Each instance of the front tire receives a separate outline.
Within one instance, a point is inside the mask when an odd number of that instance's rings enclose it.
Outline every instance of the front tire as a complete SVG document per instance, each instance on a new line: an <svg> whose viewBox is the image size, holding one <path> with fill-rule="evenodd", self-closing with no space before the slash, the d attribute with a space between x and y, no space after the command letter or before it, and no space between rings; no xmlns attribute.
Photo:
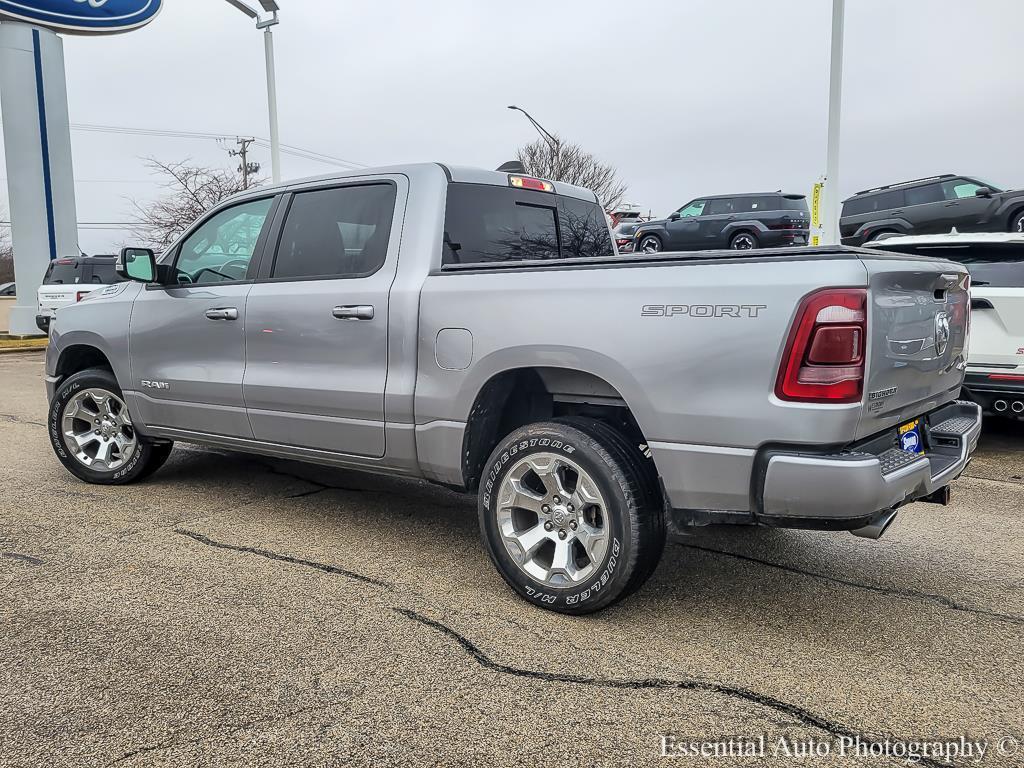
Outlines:
<svg viewBox="0 0 1024 768"><path fill-rule="evenodd" d="M1011 218L1009 231L1024 234L1024 209L1015 213Z"/></svg>
<svg viewBox="0 0 1024 768"><path fill-rule="evenodd" d="M663 244L660 238L656 235L645 235L640 239L637 250L642 253L649 254L657 253L663 251Z"/></svg>
<svg viewBox="0 0 1024 768"><path fill-rule="evenodd" d="M155 472L169 457L173 444L169 442L157 443L147 439L135 430L121 391L112 372L105 369L95 368L79 372L67 378L56 391L48 414L48 432L54 452L66 469L81 480L94 484L111 485L127 484L141 479Z"/></svg>
<svg viewBox="0 0 1024 768"><path fill-rule="evenodd" d="M502 577L518 595L537 606L560 613L578 615L592 613L612 605L638 589L654 570L664 546L665 532L661 510L654 501L649 478L623 437L585 423L553 421L523 426L501 441L489 458L479 492L480 528L488 553Z"/></svg>

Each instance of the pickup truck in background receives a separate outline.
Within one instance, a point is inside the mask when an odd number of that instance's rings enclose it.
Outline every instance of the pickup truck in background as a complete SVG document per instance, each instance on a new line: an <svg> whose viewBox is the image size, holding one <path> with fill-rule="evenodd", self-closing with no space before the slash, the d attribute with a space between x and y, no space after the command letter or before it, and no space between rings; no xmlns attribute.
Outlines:
<svg viewBox="0 0 1024 768"><path fill-rule="evenodd" d="M124 280L116 274L115 266L118 258L113 255L83 256L67 258L59 258L50 262L41 285L37 292L37 305L36 324L42 331L47 332L53 317L59 308L76 303L92 292L106 286Z"/></svg>
<svg viewBox="0 0 1024 768"><path fill-rule="evenodd" d="M46 357L50 439L67 470L89 483L118 484L139 480L159 468L177 441L419 478L477 494L482 539L500 574L518 595L546 609L581 615L609 606L640 587L658 564L668 529L684 525L729 523L843 530L877 538L901 506L916 500L943 502L978 442L981 409L956 400L964 375L969 313L968 272L947 261L840 248L618 256L597 197L588 190L526 176L423 163L353 172L249 190L207 213L158 259L148 249L123 249L119 271L132 281L112 285L57 313Z"/></svg>

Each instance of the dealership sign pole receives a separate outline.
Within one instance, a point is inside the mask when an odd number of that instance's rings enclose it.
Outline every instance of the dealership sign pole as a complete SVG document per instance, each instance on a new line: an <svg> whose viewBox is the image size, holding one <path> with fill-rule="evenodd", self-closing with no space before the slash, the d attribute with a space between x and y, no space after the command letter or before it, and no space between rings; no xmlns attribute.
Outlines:
<svg viewBox="0 0 1024 768"><path fill-rule="evenodd" d="M58 33L99 35L127 31L147 24L160 11L160 0L0 0L0 95L18 299L10 314L10 334L30 335L39 333L35 323L37 291L50 260L63 256L79 255L74 183L62 39Z"/></svg>

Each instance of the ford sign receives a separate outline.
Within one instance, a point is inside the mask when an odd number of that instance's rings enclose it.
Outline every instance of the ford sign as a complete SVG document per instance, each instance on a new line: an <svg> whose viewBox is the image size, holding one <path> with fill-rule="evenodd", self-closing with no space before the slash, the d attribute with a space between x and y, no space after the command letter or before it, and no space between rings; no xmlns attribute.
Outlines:
<svg viewBox="0 0 1024 768"><path fill-rule="evenodd" d="M0 0L0 20L20 21L49 28L59 32L83 34L98 34L124 32L145 25L155 17L161 8L162 0Z"/></svg>

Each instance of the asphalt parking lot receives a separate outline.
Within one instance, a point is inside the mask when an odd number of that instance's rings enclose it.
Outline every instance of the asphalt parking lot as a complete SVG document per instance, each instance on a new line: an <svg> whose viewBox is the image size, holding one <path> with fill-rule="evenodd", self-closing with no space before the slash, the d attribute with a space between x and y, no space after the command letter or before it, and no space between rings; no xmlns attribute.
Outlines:
<svg viewBox="0 0 1024 768"><path fill-rule="evenodd" d="M662 735L713 740L727 734L826 740L848 735L870 740L960 737L1024 739L1024 528L1024 429L990 424L969 473L956 484L952 506L913 505L879 542L820 532L709 529L669 544L657 573L636 597L595 617L569 618L540 611L513 597L492 567L479 542L473 500L426 484L182 447L149 482L125 488L89 487L61 468L47 443L41 354L0 356L0 766L216 765L220 766L796 764L785 755L731 760L666 759L660 755ZM841 757L833 753L812 765L895 765L893 759ZM988 753L981 765L1024 765L1024 746L1017 756Z"/></svg>

